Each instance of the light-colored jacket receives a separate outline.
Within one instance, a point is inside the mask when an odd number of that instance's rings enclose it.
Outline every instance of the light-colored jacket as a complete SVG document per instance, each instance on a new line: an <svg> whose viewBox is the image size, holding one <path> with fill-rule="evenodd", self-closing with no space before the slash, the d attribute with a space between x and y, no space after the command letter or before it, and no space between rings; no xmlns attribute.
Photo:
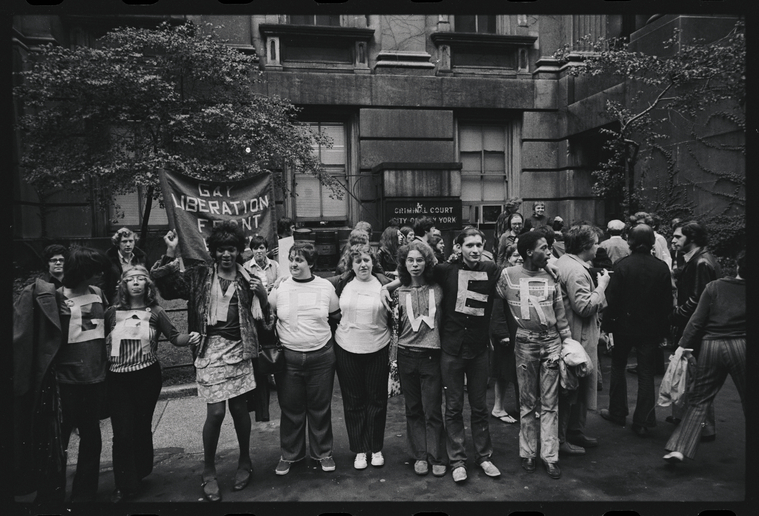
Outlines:
<svg viewBox="0 0 759 516"><path fill-rule="evenodd" d="M605 294L595 287L587 264L579 259L576 255L566 254L557 259L558 275L561 288L566 315L572 338L580 342L591 359L594 369L598 370L597 348L600 332L600 320L599 313L606 305ZM586 391L577 394L585 396L587 407L592 410L597 409L597 388L596 381L586 382Z"/></svg>

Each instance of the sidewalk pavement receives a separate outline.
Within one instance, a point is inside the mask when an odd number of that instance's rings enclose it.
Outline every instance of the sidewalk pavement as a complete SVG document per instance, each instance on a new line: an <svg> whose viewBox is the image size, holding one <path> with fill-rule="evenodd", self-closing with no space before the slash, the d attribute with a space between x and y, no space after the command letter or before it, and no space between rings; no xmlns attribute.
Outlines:
<svg viewBox="0 0 759 516"><path fill-rule="evenodd" d="M467 431L468 481L455 485L450 474L441 478L415 475L407 447L403 395L389 400L384 449L385 467L354 470L354 455L348 448L339 382L335 381L332 408L336 472L324 473L310 458L293 465L288 476L278 476L273 473L279 458L279 408L275 391L271 393L271 422L253 422L251 443L254 471L250 485L240 492L231 492L238 452L231 415L225 416L217 453L217 473L224 501L245 502L315 501L332 502L424 501L421 510L442 510L450 514L457 506L449 502L478 501L545 502L575 501L622 502L624 510L641 501L735 502L746 498L746 427L740 399L730 378L716 398L717 441L701 445L695 460L672 466L663 461L664 446L674 427L664 421L671 409L657 407L657 425L651 438L641 439L630 430L631 415L626 427L615 426L593 413L588 415L586 434L597 437L600 444L582 456L561 457L562 479L550 479L539 462L537 471L530 474L521 469L518 451L519 424L508 425L490 417L490 428L494 449L492 460L502 473L498 479L488 477L474 464L468 405L464 414ZM193 385L164 388L153 418L155 465L134 502L201 502L202 432L206 406L197 396ZM110 420L101 421L103 443L98 501L107 502L113 487ZM608 407L610 357L602 357L603 391L599 393L598 408ZM69 449L68 487L70 491L78 449L78 437L73 435ZM637 376L627 373L629 405L632 413L637 386ZM513 392L509 387L507 407L514 407ZM488 405L493 406L493 387L488 390ZM550 511L541 503L543 514L557 514ZM686 505L676 503L673 514ZM31 496L16 501L31 501ZM732 506L722 503L720 509Z"/></svg>

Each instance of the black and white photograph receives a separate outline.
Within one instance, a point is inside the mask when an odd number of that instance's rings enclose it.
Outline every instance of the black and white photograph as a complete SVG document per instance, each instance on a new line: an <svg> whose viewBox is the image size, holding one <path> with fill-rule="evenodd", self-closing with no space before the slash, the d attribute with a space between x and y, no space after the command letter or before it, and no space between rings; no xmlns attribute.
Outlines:
<svg viewBox="0 0 759 516"><path fill-rule="evenodd" d="M44 7L28 4L5 17L10 34L7 140L12 208L12 359L6 364L13 395L6 449L12 507L19 514L362 514L581 513L696 514L709 508L740 516L757 510L750 434L752 350L747 352L746 270L747 52L753 20L740 12L637 14L634 6L600 6L596 13L510 2L497 6L421 3L363 13L366 5L304 3L213 5L194 10L160 3L89 10L63 3Z"/></svg>

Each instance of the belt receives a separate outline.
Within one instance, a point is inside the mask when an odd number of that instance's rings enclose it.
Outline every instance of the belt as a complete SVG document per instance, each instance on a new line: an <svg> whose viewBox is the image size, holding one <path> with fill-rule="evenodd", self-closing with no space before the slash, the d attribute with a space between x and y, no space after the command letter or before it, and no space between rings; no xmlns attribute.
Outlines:
<svg viewBox="0 0 759 516"><path fill-rule="evenodd" d="M440 351L439 349L433 348L424 348L410 347L399 345L397 349L405 352L412 353L425 354L431 351Z"/></svg>

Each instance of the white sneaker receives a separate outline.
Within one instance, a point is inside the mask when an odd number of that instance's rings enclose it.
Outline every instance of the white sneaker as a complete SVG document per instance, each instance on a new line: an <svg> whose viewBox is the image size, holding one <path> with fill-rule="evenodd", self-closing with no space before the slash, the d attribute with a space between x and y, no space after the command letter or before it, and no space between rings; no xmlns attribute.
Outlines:
<svg viewBox="0 0 759 516"><path fill-rule="evenodd" d="M354 461L354 468L358 470L363 470L363 469L367 468L368 464L367 463L367 454L365 453L358 453Z"/></svg>
<svg viewBox="0 0 759 516"><path fill-rule="evenodd" d="M464 467L457 467L452 470L452 475L454 482L459 483L464 481L467 479L467 475L466 468Z"/></svg>
<svg viewBox="0 0 759 516"><path fill-rule="evenodd" d="M479 465L483 470L487 476L493 477L497 477L501 475L501 473L498 469L492 462L488 461L484 461Z"/></svg>
<svg viewBox="0 0 759 516"><path fill-rule="evenodd" d="M371 464L372 466L376 467L380 467L384 465L385 461L383 455L381 451L377 452L372 453Z"/></svg>
<svg viewBox="0 0 759 516"><path fill-rule="evenodd" d="M684 456L681 452L675 451L673 451L663 457L664 460L670 463L676 464L682 462L684 458Z"/></svg>

